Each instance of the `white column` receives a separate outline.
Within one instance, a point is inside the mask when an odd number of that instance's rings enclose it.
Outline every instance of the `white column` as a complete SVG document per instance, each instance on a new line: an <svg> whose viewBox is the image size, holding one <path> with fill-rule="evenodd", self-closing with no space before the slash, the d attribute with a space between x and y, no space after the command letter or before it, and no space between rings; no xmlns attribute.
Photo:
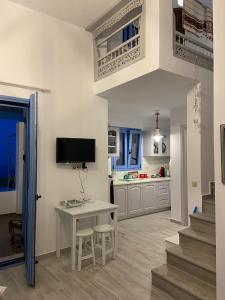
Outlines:
<svg viewBox="0 0 225 300"><path fill-rule="evenodd" d="M187 162L188 184L188 210L189 214L192 213L194 207L197 206L200 212L202 209L202 198L201 185L202 187L201 180L201 130L196 123L194 125L194 120L198 117L194 109L194 102L196 90L194 89L197 87L193 87L193 89L188 93L187 100ZM200 118L198 122L201 122Z"/></svg>

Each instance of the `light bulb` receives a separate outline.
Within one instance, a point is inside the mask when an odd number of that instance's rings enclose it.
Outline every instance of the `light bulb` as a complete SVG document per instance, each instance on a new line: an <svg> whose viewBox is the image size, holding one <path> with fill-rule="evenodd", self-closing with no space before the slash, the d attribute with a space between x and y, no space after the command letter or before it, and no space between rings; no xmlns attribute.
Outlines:
<svg viewBox="0 0 225 300"><path fill-rule="evenodd" d="M184 0L178 0L178 5L182 7L183 7Z"/></svg>
<svg viewBox="0 0 225 300"><path fill-rule="evenodd" d="M155 133L153 137L155 141L155 142L159 143L163 138L165 136L161 135L161 134L159 129L157 129L156 128Z"/></svg>

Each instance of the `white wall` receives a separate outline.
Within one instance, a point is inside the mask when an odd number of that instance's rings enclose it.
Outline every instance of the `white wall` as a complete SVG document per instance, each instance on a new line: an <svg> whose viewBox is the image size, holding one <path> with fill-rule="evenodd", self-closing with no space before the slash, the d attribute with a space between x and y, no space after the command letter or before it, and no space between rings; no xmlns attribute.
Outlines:
<svg viewBox="0 0 225 300"><path fill-rule="evenodd" d="M171 182L171 218L181 223L182 219L182 211L181 213L182 205L182 189L181 191L182 185L182 150L183 152L182 143L182 126L187 124L187 108L180 108L178 109L173 109L171 113L170 141L170 160Z"/></svg>
<svg viewBox="0 0 225 300"><path fill-rule="evenodd" d="M108 122L106 101L94 95L92 88L93 78L92 39L90 34L81 29L18 5L6 0L1 0L0 22L0 38L1 42L0 53L0 81L18 82L27 85L46 87L51 89L51 94L40 94L38 106L38 193L42 195L42 199L38 202L37 215L37 254L41 254L55 250L55 234L56 228L54 207L62 200L70 199L79 195L80 188L77 173L69 167L55 165L55 140L58 136L96 138L97 151L96 164L89 164L89 172L87 185L89 195L102 200L107 199L107 126ZM31 91L24 91L1 87L0 94L29 97ZM65 225L63 246L67 246L69 242L68 237L69 227Z"/></svg>
<svg viewBox="0 0 225 300"><path fill-rule="evenodd" d="M187 125L189 134L188 145L188 165L193 167L193 169L189 168L189 181L188 185L189 191L189 201L193 201L194 197L197 201L196 205L201 202L201 194L205 194L209 193L209 182L214 181L213 142L213 130L212 132L213 124L213 73L203 68L199 67L195 68L194 65L183 60L173 56L173 21L172 0L164 1L166 0L159 0L160 10L160 59L159 61L161 69L189 78L192 83L192 88L190 84L190 92L187 96L187 106L190 118L188 118ZM193 86L197 84L197 82L201 82L202 92L202 119L201 134L196 134L195 129L192 125L193 121L191 118L192 114L190 110L193 109L193 104L194 94L192 91ZM199 189L194 188L191 186L192 181L197 181ZM197 157L198 161L194 161Z"/></svg>
<svg viewBox="0 0 225 300"><path fill-rule="evenodd" d="M16 213L16 192L14 191L8 191L6 192L0 192L0 215L5 214Z"/></svg>
<svg viewBox="0 0 225 300"><path fill-rule="evenodd" d="M215 170L216 192L216 216L217 260L217 300L223 300L225 293L225 241L224 235L225 221L225 203L224 199L225 191L225 185L222 184L221 179L221 173L220 128L220 124L225 124L225 103L224 99L225 91L224 76L225 78L225 61L224 57L225 49L225 38L224 31L220 29L224 27L224 18L225 4L224 0L213 0L214 12L214 80L215 84L214 97L214 132L215 140L214 138L215 154Z"/></svg>

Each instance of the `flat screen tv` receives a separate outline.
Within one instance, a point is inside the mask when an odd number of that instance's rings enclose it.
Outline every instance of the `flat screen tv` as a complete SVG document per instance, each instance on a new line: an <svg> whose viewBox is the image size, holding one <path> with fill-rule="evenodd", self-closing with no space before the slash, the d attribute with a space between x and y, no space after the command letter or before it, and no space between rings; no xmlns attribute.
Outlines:
<svg viewBox="0 0 225 300"><path fill-rule="evenodd" d="M71 138L57 138L56 141L56 162L59 163L78 163L95 162L95 139L91 139Z"/></svg>

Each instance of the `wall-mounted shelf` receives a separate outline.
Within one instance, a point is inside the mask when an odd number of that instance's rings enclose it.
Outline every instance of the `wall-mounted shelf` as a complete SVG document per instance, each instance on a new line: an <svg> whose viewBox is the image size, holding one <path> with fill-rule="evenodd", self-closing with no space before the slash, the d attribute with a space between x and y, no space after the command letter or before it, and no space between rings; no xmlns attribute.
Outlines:
<svg viewBox="0 0 225 300"><path fill-rule="evenodd" d="M152 135L152 132L144 132L143 135L143 156L160 157L169 157L170 155L170 134L168 133L162 133L164 137L159 143L155 142Z"/></svg>

